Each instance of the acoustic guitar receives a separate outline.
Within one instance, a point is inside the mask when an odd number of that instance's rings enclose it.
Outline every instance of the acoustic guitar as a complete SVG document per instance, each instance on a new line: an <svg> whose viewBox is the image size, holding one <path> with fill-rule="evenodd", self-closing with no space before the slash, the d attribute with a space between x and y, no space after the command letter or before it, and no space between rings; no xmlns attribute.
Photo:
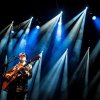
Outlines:
<svg viewBox="0 0 100 100"><path fill-rule="evenodd" d="M28 61L24 66L21 66L17 68L17 66L13 71L13 68L9 70L4 74L3 75L3 81L2 86L2 90L5 90L11 82L17 78L18 74L18 72L22 70L24 68L29 64L34 61L38 60L40 57L41 56L37 56L35 57L30 60L29 59L29 63Z"/></svg>

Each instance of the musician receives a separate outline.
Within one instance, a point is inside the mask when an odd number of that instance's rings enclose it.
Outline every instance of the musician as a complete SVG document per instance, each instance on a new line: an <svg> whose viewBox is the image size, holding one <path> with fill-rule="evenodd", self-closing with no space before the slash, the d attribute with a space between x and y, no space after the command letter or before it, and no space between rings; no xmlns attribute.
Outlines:
<svg viewBox="0 0 100 100"><path fill-rule="evenodd" d="M27 96L28 88L28 78L29 80L32 76L32 66L33 65L29 64L26 66L25 66L27 58L27 55L24 53L20 53L19 56L19 63L11 70L21 70L19 71L18 71L16 79L12 82L10 84L8 87L8 93L7 100L26 100ZM10 75L6 76L9 77L9 76ZM24 66L26 67L23 67Z"/></svg>

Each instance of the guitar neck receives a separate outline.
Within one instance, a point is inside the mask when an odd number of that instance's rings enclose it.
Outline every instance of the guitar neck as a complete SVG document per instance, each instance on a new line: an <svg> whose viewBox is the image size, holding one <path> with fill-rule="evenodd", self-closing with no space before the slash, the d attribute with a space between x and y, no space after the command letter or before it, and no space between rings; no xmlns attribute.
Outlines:
<svg viewBox="0 0 100 100"><path fill-rule="evenodd" d="M40 57L41 56L37 56L33 58L29 61L22 67L24 67L31 63L32 62L33 62L39 59Z"/></svg>

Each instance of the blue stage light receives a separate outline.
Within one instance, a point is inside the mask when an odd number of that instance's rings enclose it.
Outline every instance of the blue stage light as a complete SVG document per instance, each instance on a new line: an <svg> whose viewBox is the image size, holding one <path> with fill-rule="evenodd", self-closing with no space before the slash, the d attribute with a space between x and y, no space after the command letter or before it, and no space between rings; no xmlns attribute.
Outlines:
<svg viewBox="0 0 100 100"><path fill-rule="evenodd" d="M98 32L100 33L100 17L94 16L93 15L93 19L92 17L95 27L96 27Z"/></svg>
<svg viewBox="0 0 100 100"><path fill-rule="evenodd" d="M92 19L95 20L96 20L96 16L93 16Z"/></svg>
<svg viewBox="0 0 100 100"><path fill-rule="evenodd" d="M37 25L36 28L39 29L41 27Z"/></svg>

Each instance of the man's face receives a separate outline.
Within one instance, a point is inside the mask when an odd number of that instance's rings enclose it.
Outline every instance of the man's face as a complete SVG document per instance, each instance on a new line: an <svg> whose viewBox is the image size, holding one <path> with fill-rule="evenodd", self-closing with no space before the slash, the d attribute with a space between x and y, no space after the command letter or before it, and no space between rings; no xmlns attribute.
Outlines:
<svg viewBox="0 0 100 100"><path fill-rule="evenodd" d="M26 61L26 55L20 55L19 57L20 61Z"/></svg>

